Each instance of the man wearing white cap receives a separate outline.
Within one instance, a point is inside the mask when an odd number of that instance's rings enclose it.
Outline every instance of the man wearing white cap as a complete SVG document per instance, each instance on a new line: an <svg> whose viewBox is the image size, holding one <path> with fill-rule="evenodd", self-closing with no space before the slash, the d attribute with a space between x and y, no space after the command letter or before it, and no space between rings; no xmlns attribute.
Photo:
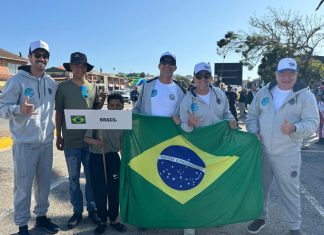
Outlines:
<svg viewBox="0 0 324 235"><path fill-rule="evenodd" d="M275 178L282 201L285 213L286 222L291 234L302 234L300 230L301 226L301 212L299 186L299 182L301 162L300 150L303 138L307 137L317 130L319 122L319 117L316 104L316 99L304 82L297 79L298 72L296 60L289 58L285 58L280 60L275 74L276 80L271 82L260 90L255 96L252 102L247 116L246 125L248 132L255 134L262 141L264 197L265 195L263 215L248 226L248 232L252 234L256 234L266 225L265 220L268 214L268 200L271 182Z"/></svg>
<svg viewBox="0 0 324 235"><path fill-rule="evenodd" d="M186 92L177 81L173 80L172 77L176 69L176 57L169 52L166 52L161 55L160 60L158 67L160 71L160 76L146 82L143 86L139 95L139 97L133 110L134 113L139 113L156 116L160 116L175 117L179 115L180 103Z"/></svg>
<svg viewBox="0 0 324 235"><path fill-rule="evenodd" d="M187 132L191 132L194 128L201 127L209 125L225 120L229 120L229 124L231 128L237 128L237 123L229 109L229 103L225 93L218 88L210 85L211 81L211 68L209 64L202 62L197 64L194 69L194 83L196 86L188 92L181 102L180 109L181 126L183 130Z"/></svg>
<svg viewBox="0 0 324 235"><path fill-rule="evenodd" d="M28 57L30 61L30 65L24 66L20 66L16 75L10 78L7 82L0 100L0 117L9 119L10 129L14 143L13 144L14 178L14 221L19 227L19 235L29 235L27 223L30 218L31 190L34 181L35 199L35 205L34 212L36 215L36 223L35 228L44 232L54 234L59 231L59 227L46 217L49 205L48 196L49 196L53 156L53 150L54 124L52 121L55 95L57 88L56 82L49 76L45 74L45 68L49 59L49 48L47 43L39 40L31 43Z"/></svg>
<svg viewBox="0 0 324 235"><path fill-rule="evenodd" d="M180 123L179 117L180 103L186 92L186 90L176 81L172 79L173 74L177 68L176 63L176 56L168 52L164 52L160 57L160 62L158 66L160 72L160 76L152 79L144 83L134 108L133 109L133 113L139 113L148 115L157 116L173 117L176 123Z"/></svg>

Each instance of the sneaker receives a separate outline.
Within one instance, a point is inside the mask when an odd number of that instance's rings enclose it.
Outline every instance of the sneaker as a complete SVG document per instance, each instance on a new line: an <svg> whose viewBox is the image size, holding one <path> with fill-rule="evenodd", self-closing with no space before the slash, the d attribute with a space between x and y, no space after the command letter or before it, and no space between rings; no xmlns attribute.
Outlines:
<svg viewBox="0 0 324 235"><path fill-rule="evenodd" d="M252 222L252 223L248 225L247 231L251 234L256 234L260 232L265 226L266 224L265 225L265 220L263 219L257 219Z"/></svg>
<svg viewBox="0 0 324 235"><path fill-rule="evenodd" d="M195 235L195 229L184 229L184 235Z"/></svg>
<svg viewBox="0 0 324 235"><path fill-rule="evenodd" d="M88 216L94 224L99 225L100 223L100 219L97 215L96 211L90 211L92 212L88 212Z"/></svg>
<svg viewBox="0 0 324 235"><path fill-rule="evenodd" d="M296 230L289 230L290 234L291 235L302 235L303 233L298 229Z"/></svg>
<svg viewBox="0 0 324 235"><path fill-rule="evenodd" d="M19 227L19 230L18 235L29 235L28 226L27 225Z"/></svg>
<svg viewBox="0 0 324 235"><path fill-rule="evenodd" d="M74 212L74 213L70 219L68 221L67 225L68 229L72 229L78 225L82 219L82 213Z"/></svg>
<svg viewBox="0 0 324 235"><path fill-rule="evenodd" d="M45 216L39 216L41 217L36 217L36 220L35 229L43 231L47 233L54 234L56 234L60 230L58 225L55 224L51 222L51 220Z"/></svg>
<svg viewBox="0 0 324 235"><path fill-rule="evenodd" d="M110 223L110 226L117 231L121 232L125 232L127 231L127 227L124 225L118 222L116 224L116 222L114 223Z"/></svg>
<svg viewBox="0 0 324 235"><path fill-rule="evenodd" d="M106 223L101 223L95 228L94 233L95 234L103 234L105 232L107 225Z"/></svg>

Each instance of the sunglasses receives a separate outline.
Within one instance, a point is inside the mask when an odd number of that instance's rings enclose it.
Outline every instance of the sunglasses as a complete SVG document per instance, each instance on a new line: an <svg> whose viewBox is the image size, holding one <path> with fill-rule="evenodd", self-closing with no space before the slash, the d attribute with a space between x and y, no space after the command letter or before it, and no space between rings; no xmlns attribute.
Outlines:
<svg viewBox="0 0 324 235"><path fill-rule="evenodd" d="M172 66L176 65L176 62L173 60L162 60L161 59L160 64L164 65L168 65L167 64Z"/></svg>
<svg viewBox="0 0 324 235"><path fill-rule="evenodd" d="M38 59L42 57L42 58L47 59L49 59L49 54L47 53L42 54L40 53L33 53L36 59L37 58Z"/></svg>
<svg viewBox="0 0 324 235"><path fill-rule="evenodd" d="M199 80L205 79L206 80L210 79L211 75L208 73L197 73L195 76L196 79Z"/></svg>
<svg viewBox="0 0 324 235"><path fill-rule="evenodd" d="M87 87L84 85L82 85L81 88L81 92L82 96L84 99L88 98L88 94Z"/></svg>
<svg viewBox="0 0 324 235"><path fill-rule="evenodd" d="M278 75L281 76L294 76L298 73L294 71L281 71L283 72L278 72Z"/></svg>

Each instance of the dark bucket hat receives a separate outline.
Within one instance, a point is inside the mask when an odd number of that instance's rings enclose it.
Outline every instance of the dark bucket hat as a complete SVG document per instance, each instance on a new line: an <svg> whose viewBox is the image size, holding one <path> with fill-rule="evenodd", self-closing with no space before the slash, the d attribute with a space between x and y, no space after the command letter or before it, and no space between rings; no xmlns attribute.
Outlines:
<svg viewBox="0 0 324 235"><path fill-rule="evenodd" d="M73 64L86 64L87 66L87 72L91 71L94 67L94 66L88 63L86 55L80 52L74 52L73 54L72 52L70 59L70 63L63 63L64 68L68 71L71 71L70 65Z"/></svg>

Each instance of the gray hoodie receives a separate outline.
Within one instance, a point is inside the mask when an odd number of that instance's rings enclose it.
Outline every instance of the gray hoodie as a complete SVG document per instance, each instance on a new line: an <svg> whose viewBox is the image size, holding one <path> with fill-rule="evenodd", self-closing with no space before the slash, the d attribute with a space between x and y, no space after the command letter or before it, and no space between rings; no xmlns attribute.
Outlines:
<svg viewBox="0 0 324 235"><path fill-rule="evenodd" d="M207 105L195 92L195 88L191 89L191 91L186 94L181 103L180 108L181 127L185 132L190 132L194 129L188 126L189 113L194 115L199 121L198 125L195 127L201 127L217 123L224 120L235 120L229 109L229 105L227 97L223 91L216 87L210 86L210 105Z"/></svg>
<svg viewBox="0 0 324 235"><path fill-rule="evenodd" d="M301 81L297 81L295 85L283 104L277 112L274 110L273 103L273 99L271 91L277 84L277 82L273 81L263 88L255 95L248 112L246 123L247 130L251 133L259 133L263 147L263 151L268 154L275 155L280 155L294 151L300 151L302 140L316 131L319 124L319 116L315 97L314 96L306 85ZM281 127L285 119L290 123L294 124L296 128L295 132L288 135L283 134L281 131Z"/></svg>
<svg viewBox="0 0 324 235"><path fill-rule="evenodd" d="M2 96L0 98L0 117L3 118L9 119L9 124L14 142L21 143L36 144L53 142L54 132L54 124L52 119L55 95L57 88L56 82L49 76L44 74L42 78L39 80L30 73L30 66L20 66L17 74L9 79L6 83ZM20 106L25 100L26 96L30 97L28 102L34 104L36 115L25 115L20 112Z"/></svg>

